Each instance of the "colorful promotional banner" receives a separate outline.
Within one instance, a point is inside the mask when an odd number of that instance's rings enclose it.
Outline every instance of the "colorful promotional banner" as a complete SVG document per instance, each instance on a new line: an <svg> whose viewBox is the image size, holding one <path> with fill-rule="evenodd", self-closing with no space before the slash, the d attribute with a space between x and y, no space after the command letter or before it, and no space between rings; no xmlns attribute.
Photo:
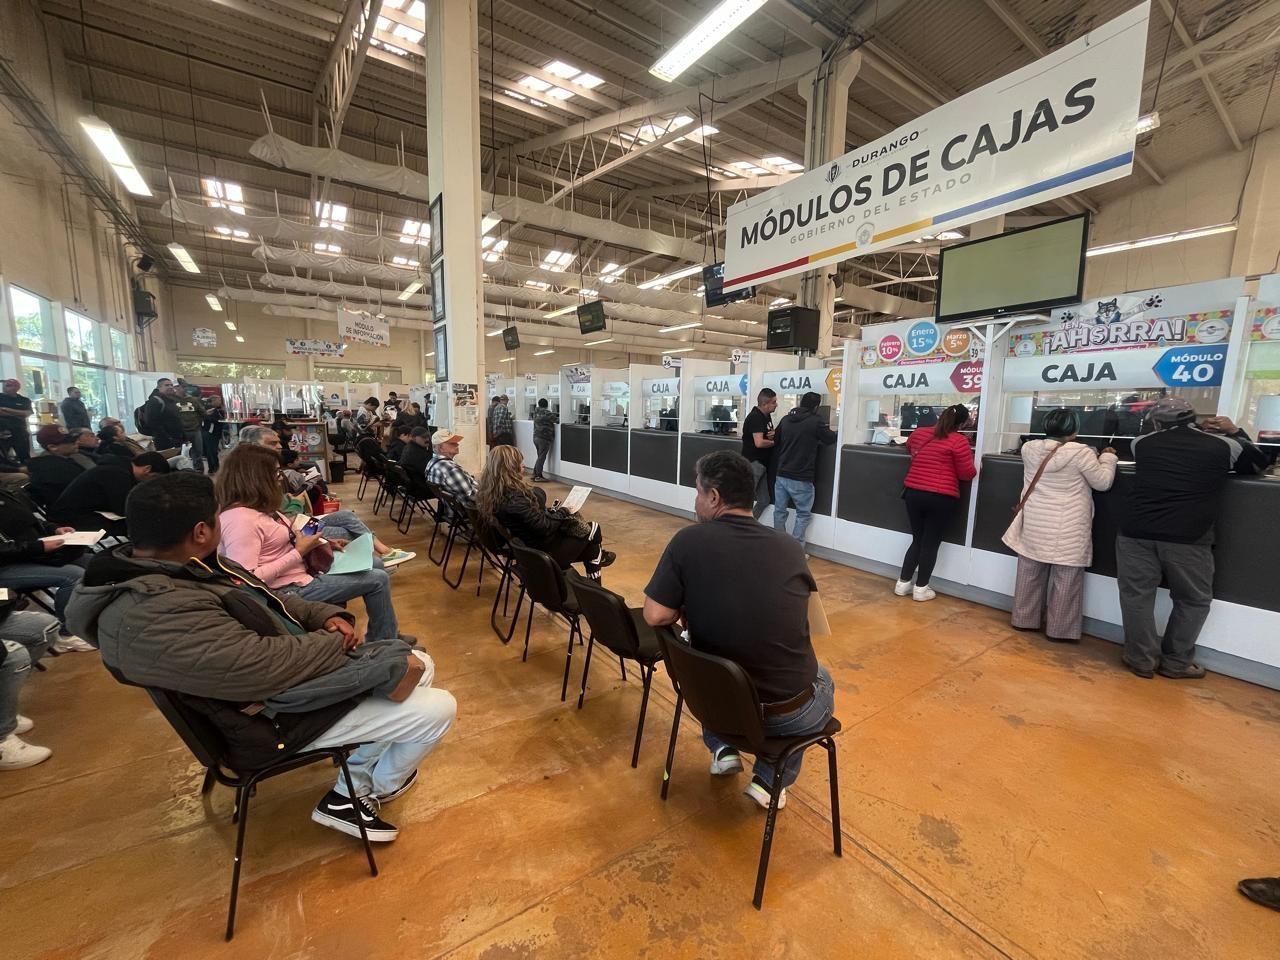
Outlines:
<svg viewBox="0 0 1280 960"><path fill-rule="evenodd" d="M1132 169L1144 65L1150 4L1145 3L1019 70L956 99L828 164L730 207L725 234L725 292L787 276L1070 194L1128 175Z"/></svg>
<svg viewBox="0 0 1280 960"><path fill-rule="evenodd" d="M863 326L859 373L859 393L865 396L897 395L978 394L982 387L981 343L969 330L937 324L932 319L919 319Z"/></svg>
<svg viewBox="0 0 1280 960"><path fill-rule="evenodd" d="M1280 274L1270 274L1259 278L1249 339L1255 341L1262 340L1273 341L1280 340Z"/></svg>
<svg viewBox="0 0 1280 960"><path fill-rule="evenodd" d="M390 325L388 321L367 313L349 311L340 307L338 311L338 321L341 340L366 343L375 346L390 347Z"/></svg>
<svg viewBox="0 0 1280 960"><path fill-rule="evenodd" d="M345 344L319 339L303 339L285 338L286 350L290 355L299 356L305 355L326 356L341 356L346 348Z"/></svg>

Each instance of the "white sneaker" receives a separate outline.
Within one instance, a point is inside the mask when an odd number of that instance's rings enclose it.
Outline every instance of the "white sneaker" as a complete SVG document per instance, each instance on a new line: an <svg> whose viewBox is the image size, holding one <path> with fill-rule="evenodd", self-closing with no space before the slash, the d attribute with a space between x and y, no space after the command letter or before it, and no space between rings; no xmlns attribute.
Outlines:
<svg viewBox="0 0 1280 960"><path fill-rule="evenodd" d="M770 805L770 790L761 780L753 776L752 780L748 784L743 793L763 809L767 810ZM785 808L787 801L787 792L784 787L780 792L779 801L777 809L781 810Z"/></svg>
<svg viewBox="0 0 1280 960"><path fill-rule="evenodd" d="M915 586L912 590L912 598L916 601L923 602L931 600L937 596L935 592L931 587L927 586Z"/></svg>
<svg viewBox="0 0 1280 960"><path fill-rule="evenodd" d="M384 567L390 569L400 564L416 558L416 552L402 550L398 548L392 548L389 552L381 556L380 558Z"/></svg>
<svg viewBox="0 0 1280 960"><path fill-rule="evenodd" d="M52 753L51 749L26 743L14 733L0 741L0 770L10 770L21 769L34 766L48 759Z"/></svg>
<svg viewBox="0 0 1280 960"><path fill-rule="evenodd" d="M54 653L83 652L96 652L97 648L77 636L61 636L49 647Z"/></svg>
<svg viewBox="0 0 1280 960"><path fill-rule="evenodd" d="M906 596L912 593L913 587L913 582L909 580L904 581L900 580L895 582L894 594L898 596Z"/></svg>
<svg viewBox="0 0 1280 960"><path fill-rule="evenodd" d="M13 732L20 735L29 732L34 726L34 720L19 713L16 717L16 726Z"/></svg>
<svg viewBox="0 0 1280 960"><path fill-rule="evenodd" d="M742 771L743 767L739 753L731 747L723 746L716 751L710 763L710 774L715 775L722 775L735 774Z"/></svg>

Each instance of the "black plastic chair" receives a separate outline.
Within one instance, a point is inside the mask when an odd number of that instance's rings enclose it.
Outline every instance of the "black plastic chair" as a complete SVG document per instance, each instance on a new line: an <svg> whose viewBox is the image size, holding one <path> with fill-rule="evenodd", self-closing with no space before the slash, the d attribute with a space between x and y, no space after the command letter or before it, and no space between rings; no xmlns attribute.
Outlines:
<svg viewBox="0 0 1280 960"><path fill-rule="evenodd" d="M368 484L371 480L377 483L378 491L375 496L375 514L381 497L387 459L376 439L366 436L356 443L356 453L361 462L360 472L361 476L356 493L357 499L363 501Z"/></svg>
<svg viewBox="0 0 1280 960"><path fill-rule="evenodd" d="M574 641L583 642L580 621L580 609L564 572L552 557L546 553L527 546L516 537L509 542L523 585L521 601L528 600L529 608L522 661L527 660L533 614L536 605L540 605L550 613L564 616L570 627L560 701L566 700ZM517 604L515 618L519 617L520 608Z"/></svg>
<svg viewBox="0 0 1280 960"><path fill-rule="evenodd" d="M682 708L686 701L692 714L721 740L738 750L750 753L767 762L780 774L782 766L790 757L815 745L823 746L828 755L834 855L842 856L836 750L833 738L841 729L840 722L833 716L821 730L797 736L770 737L764 729L763 712L755 686L744 670L732 661L697 650L670 634L659 633L659 642L670 678L678 692L661 793L663 800L667 798ZM756 910L761 908L775 824L782 787L780 775L775 777L771 792L753 901Z"/></svg>
<svg viewBox="0 0 1280 960"><path fill-rule="evenodd" d="M642 608L628 608L624 598L599 584L574 572L570 580L574 596L590 629L577 708L583 707L594 645L598 642L619 657L625 681L625 660L632 660L638 664L642 682L642 695L631 762L633 768L637 767L653 673L662 656L656 630L644 621Z"/></svg>
<svg viewBox="0 0 1280 960"><path fill-rule="evenodd" d="M511 538L509 533L499 522L479 520L478 516L472 521L482 546L497 563L500 575L497 589L491 609L490 624L495 634L503 644L509 643L518 622L518 612L525 592L510 544ZM518 582L520 586L515 612L505 630L497 623L498 600L502 598L504 619L508 614L511 585Z"/></svg>
<svg viewBox="0 0 1280 960"><path fill-rule="evenodd" d="M221 737L207 718L188 708L167 690L147 687L147 691L156 706L195 757L207 768L201 792L207 795L215 781L236 790L233 822L237 822L237 836L232 875L225 939L229 942L233 936L244 844L250 799L258 783L286 772L327 759L342 769L349 796L357 796L347 763L347 756L357 745L310 750L293 754L259 769L232 772L224 760ZM372 876L379 874L362 818L356 818ZM112 670L117 679L128 684L116 671Z"/></svg>
<svg viewBox="0 0 1280 960"><path fill-rule="evenodd" d="M440 508L444 513L448 531L440 563L442 578L447 585L456 590L461 584L472 547L475 535L468 518L468 514L462 502L450 492L441 487L435 487ZM450 561L459 538L465 540L467 547L456 580L451 580L448 573Z"/></svg>

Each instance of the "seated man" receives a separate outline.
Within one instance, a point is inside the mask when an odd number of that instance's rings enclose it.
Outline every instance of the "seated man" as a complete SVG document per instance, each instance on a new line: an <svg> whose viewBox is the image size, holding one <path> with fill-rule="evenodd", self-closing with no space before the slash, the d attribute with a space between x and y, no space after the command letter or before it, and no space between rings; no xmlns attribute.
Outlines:
<svg viewBox="0 0 1280 960"><path fill-rule="evenodd" d="M741 666L755 684L763 707L765 732L772 736L798 735L822 729L833 713L834 686L828 672L818 664L809 635L808 614L810 596L817 588L805 562L803 546L797 540L753 520L755 482L749 462L736 451L706 454L697 461L695 510L699 523L679 530L670 540L645 591L644 618L653 627L684 621L693 648L731 660ZM711 774L731 774L743 770L738 752L704 729L703 739L712 753ZM757 759L746 795L767 809L776 770ZM778 809L785 804L785 787L796 781L803 756L796 753L780 772L783 788Z"/></svg>
<svg viewBox="0 0 1280 960"><path fill-rule="evenodd" d="M357 815L364 820L370 840L389 841L398 836L398 829L379 817L377 805L399 797L416 781L418 765L452 726L457 704L449 692L431 687L431 660L417 652L427 670L401 703L362 694L316 709L263 716L257 706L295 688L342 670L363 639L354 629L354 616L338 607L268 590L256 577L218 554L220 531L213 481L204 475L181 471L137 486L129 498L127 513L132 544L95 557L71 603L70 616L99 645L104 663L129 683L172 691L185 708L204 715L222 735L229 763L249 768L307 749L365 743L350 756L349 767L358 796L353 804L342 776L311 813L315 822L358 837Z"/></svg>
<svg viewBox="0 0 1280 960"><path fill-rule="evenodd" d="M53 504L69 484L80 474L96 465L95 461L79 451L76 438L55 424L40 426L35 439L44 450L44 454L32 458L27 465L30 477L29 493L37 503L47 507Z"/></svg>
<svg viewBox="0 0 1280 960"><path fill-rule="evenodd" d="M394 436L389 442L387 448L387 458L399 462L405 450L411 439L414 426L407 424L396 424L393 429Z"/></svg>
<svg viewBox="0 0 1280 960"><path fill-rule="evenodd" d="M434 442L435 452L426 467L426 478L429 482L451 494L459 500L473 500L477 489L477 480L454 460L459 451L459 444L463 438L459 435L442 432L436 436ZM414 428L414 442L418 443L418 431L425 428Z"/></svg>
<svg viewBox="0 0 1280 960"><path fill-rule="evenodd" d="M144 448L134 440L126 435L123 425L118 421L108 418L103 418L97 435L99 443L98 450L99 457L119 457L132 458L144 452Z"/></svg>
<svg viewBox="0 0 1280 960"><path fill-rule="evenodd" d="M100 441L96 434L88 427L82 427L67 431L76 439L77 452L95 462L100 462Z"/></svg>
<svg viewBox="0 0 1280 960"><path fill-rule="evenodd" d="M411 428L409 441L401 452L398 462L411 478L416 479L425 476L429 468L429 464L432 459L431 450L432 446L431 431L424 427Z"/></svg>
<svg viewBox="0 0 1280 960"><path fill-rule="evenodd" d="M125 536L127 531L125 520L112 520L102 515L104 511L124 518L127 498L135 485L151 476L170 473L170 467L165 458L157 451L148 451L128 461L113 458L83 473L70 483L49 511L50 518L79 530L92 531L102 529L114 536Z"/></svg>

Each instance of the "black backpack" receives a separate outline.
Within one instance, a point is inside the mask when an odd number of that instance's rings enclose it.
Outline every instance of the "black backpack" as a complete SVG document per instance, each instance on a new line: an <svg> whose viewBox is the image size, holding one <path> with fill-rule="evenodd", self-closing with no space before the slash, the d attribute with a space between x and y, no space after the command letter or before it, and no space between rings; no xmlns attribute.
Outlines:
<svg viewBox="0 0 1280 960"><path fill-rule="evenodd" d="M143 435L150 436L151 434L148 429L147 416L147 410L148 400L142 405L136 407L133 413L135 432Z"/></svg>

